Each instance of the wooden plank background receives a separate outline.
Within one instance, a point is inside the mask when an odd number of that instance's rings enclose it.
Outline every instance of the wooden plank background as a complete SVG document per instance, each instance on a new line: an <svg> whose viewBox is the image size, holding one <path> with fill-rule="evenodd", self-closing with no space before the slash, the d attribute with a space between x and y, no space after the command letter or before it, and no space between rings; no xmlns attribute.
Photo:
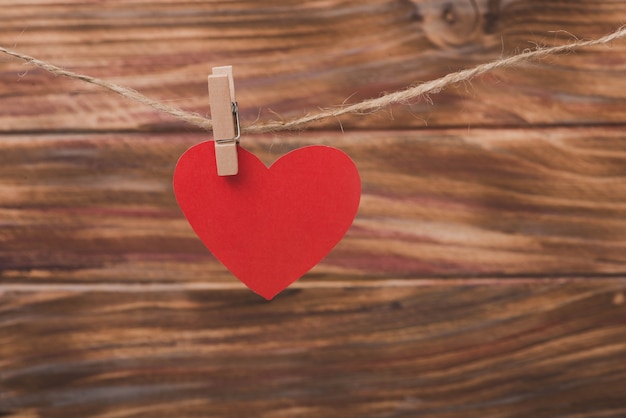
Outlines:
<svg viewBox="0 0 626 418"><path fill-rule="evenodd" d="M344 240L312 271L269 304L246 289L199 243L176 205L171 186L172 169L183 150L211 136L151 109L79 82L56 77L0 55L0 416L15 417L386 417L626 417L626 40L499 70L433 96L368 115L354 115L312 124L306 131L243 137L243 145L268 163L302 145L327 144L339 147L354 159L363 179L363 197L355 222ZM67 68L130 86L153 98L204 114L209 110L205 79L212 66L233 64L243 124L300 116L324 107L355 102L542 44L553 45L605 35L626 22L626 3L620 0L587 1L477 0L277 1L253 2L144 0L100 2L35 0L0 6L0 44Z"/></svg>

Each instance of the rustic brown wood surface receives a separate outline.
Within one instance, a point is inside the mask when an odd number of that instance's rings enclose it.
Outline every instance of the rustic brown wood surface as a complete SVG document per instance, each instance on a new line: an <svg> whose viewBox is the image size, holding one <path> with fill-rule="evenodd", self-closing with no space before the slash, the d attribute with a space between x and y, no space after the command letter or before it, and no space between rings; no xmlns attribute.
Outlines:
<svg viewBox="0 0 626 418"><path fill-rule="evenodd" d="M62 3L43 1L20 2L2 8L0 15L0 43L76 71L131 86L151 97L205 114L207 110L206 78L213 65L233 64L244 123L248 124L260 119L299 117L316 109L371 97L530 48L536 44L555 45L610 33L626 21L625 1L492 1L488 0L420 1L400 0L304 2L299 1L189 2L168 1L94 2L67 1ZM438 126L556 124L622 122L626 98L626 43L617 41L610 46L600 46L490 74L432 97L435 106L423 100L410 106L400 106L369 117L341 117L344 127L384 128ZM148 108L79 82L57 78L12 59L0 59L0 131L171 129L181 124ZM322 125L336 129L339 121L331 119Z"/></svg>
<svg viewBox="0 0 626 418"><path fill-rule="evenodd" d="M355 160L363 180L363 198L354 224L343 241L317 267L270 303L248 291L205 249L184 220L172 194L171 177L177 158L188 147L211 136L153 110L79 82L56 77L0 55L0 416L15 417L465 417L624 417L626 408L626 40L610 44L500 70L419 101L369 115L347 116L317 124L308 132L243 137L244 145L269 163L293 148L316 143L338 146ZM301 116L322 107L357 101L542 44L555 45L607 34L626 22L626 3L621 0L586 1L478 0L275 1L253 2L139 0L114 2L32 0L0 5L0 44L77 71L132 87L155 99L207 114L206 76L214 65L233 64L243 123Z"/></svg>
<svg viewBox="0 0 626 418"><path fill-rule="evenodd" d="M605 280L534 284L443 285L404 287L289 290L269 304L247 291L154 291L140 290L135 292L56 290L6 292L0 314L4 332L0 342L0 375L5 389L0 410L5 416L96 417L204 416L321 417L514 417L618 417L626 415L626 305L624 301L626 281Z"/></svg>
<svg viewBox="0 0 626 418"><path fill-rule="evenodd" d="M242 143L268 163L293 148L313 143L332 144L350 154L361 172L363 193L357 217L345 240L309 275L318 280L338 280L358 273L364 281L392 275L418 278L436 276L626 274L626 144L622 130L601 127L578 129L551 128L531 130L501 129L406 131L374 131L351 133L309 133L248 138ZM187 147L207 139L207 134L58 134L10 136L0 143L0 212L4 221L0 241L2 247L0 280L95 282L103 281L202 281L234 283L231 274L209 254L188 225L176 204L171 185L174 163Z"/></svg>

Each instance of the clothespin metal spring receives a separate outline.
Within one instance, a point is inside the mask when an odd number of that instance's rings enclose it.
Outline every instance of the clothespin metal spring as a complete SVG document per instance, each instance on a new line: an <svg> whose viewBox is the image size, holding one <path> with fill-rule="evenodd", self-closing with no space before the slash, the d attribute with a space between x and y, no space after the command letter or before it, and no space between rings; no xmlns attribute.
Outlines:
<svg viewBox="0 0 626 418"><path fill-rule="evenodd" d="M230 139L217 139L216 142L221 143L225 143L234 141L234 142L238 143L241 136L241 131L239 114L237 102L232 102L232 112L234 123L235 130L236 134L234 138Z"/></svg>

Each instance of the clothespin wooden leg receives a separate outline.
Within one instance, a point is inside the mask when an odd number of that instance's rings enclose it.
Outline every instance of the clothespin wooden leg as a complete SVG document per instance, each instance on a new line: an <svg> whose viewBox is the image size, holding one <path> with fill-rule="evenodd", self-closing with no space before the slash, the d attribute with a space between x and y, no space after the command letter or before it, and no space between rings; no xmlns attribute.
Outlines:
<svg viewBox="0 0 626 418"><path fill-rule="evenodd" d="M212 74L208 76L209 99L213 124L213 134L215 142L215 150L217 170L219 176L229 176L238 174L237 144L239 137L239 126L238 111L234 93L234 83L232 75L232 66L214 67Z"/></svg>

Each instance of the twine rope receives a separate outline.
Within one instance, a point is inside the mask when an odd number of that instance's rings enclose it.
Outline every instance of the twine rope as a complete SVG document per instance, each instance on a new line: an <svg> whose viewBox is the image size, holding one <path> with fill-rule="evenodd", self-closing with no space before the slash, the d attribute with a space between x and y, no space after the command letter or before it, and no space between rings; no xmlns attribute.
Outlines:
<svg viewBox="0 0 626 418"><path fill-rule="evenodd" d="M271 121L242 128L244 133L262 133L301 129L306 125L314 122L347 114L354 114L374 112L393 104L406 103L426 96L440 92L450 85L466 81L499 68L508 67L527 61L540 59L548 56L575 51L582 48L608 44L612 41L626 37L626 24L613 32L597 39L583 41L579 40L563 45L552 47L539 47L508 57L481 64L471 68L448 74L440 78L409 87L405 89L383 95L377 98L369 99L354 104L325 108L316 113L286 121ZM153 100L133 89L90 76L69 71L33 57L0 46L0 52L10 55L58 76L62 76L96 85L130 99L144 104L208 131L212 130L212 120L197 113L188 111Z"/></svg>

